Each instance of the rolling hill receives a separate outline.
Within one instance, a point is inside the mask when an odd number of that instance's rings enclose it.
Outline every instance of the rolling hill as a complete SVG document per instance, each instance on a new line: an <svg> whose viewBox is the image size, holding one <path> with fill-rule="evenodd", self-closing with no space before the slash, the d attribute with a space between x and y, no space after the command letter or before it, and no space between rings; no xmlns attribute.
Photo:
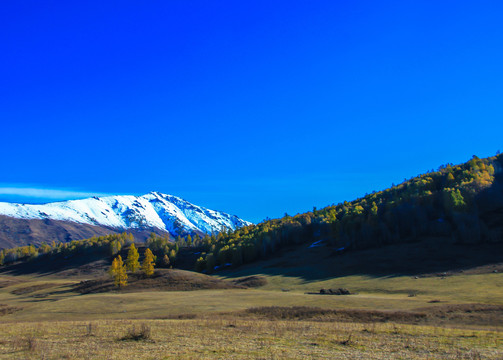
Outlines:
<svg viewBox="0 0 503 360"><path fill-rule="evenodd" d="M335 267L338 255L344 252L408 243L416 243L432 239L445 251L449 251L446 244L491 244L503 242L503 155L481 159L475 156L465 164L440 166L438 170L419 175L382 191L375 191L351 202L347 201L293 216L288 215L220 234L216 240L209 239L204 245L201 256L195 264L199 271L211 272L224 267L236 267L259 260L276 257L279 250L287 246L296 246L306 243L324 247L324 252L330 255Z"/></svg>

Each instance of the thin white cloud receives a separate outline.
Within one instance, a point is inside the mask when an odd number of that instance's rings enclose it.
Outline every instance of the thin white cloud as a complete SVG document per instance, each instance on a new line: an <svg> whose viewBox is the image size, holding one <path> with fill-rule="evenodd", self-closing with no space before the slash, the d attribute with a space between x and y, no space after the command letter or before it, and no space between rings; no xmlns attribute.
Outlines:
<svg viewBox="0 0 503 360"><path fill-rule="evenodd" d="M95 196L105 196L109 194L107 194L92 192L85 192L72 190L62 189L48 189L31 187L9 186L0 187L0 195L7 196L17 196L26 198L41 199L64 200L70 199L83 198Z"/></svg>

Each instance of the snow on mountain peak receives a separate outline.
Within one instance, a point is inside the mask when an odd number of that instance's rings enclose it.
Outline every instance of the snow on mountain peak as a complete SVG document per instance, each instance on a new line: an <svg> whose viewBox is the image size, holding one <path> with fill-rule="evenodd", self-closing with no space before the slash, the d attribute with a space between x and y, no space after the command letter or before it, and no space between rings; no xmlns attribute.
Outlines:
<svg viewBox="0 0 503 360"><path fill-rule="evenodd" d="M241 219L236 216L198 206L178 197L153 191L141 196L124 195L101 197L95 197L77 200L71 200L38 205L0 202L0 215L24 219L48 219L66 221L124 229L135 229L142 230L155 228L169 233L176 236L182 232L191 232L200 231L206 233L218 232L223 228L233 229L251 224Z"/></svg>

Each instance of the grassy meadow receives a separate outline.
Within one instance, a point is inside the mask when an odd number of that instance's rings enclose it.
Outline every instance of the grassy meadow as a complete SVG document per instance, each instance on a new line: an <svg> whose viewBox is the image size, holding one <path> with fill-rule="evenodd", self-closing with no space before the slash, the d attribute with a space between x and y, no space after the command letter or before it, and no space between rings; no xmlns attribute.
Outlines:
<svg viewBox="0 0 503 360"><path fill-rule="evenodd" d="M396 247L374 251L350 253L336 257L324 256L324 248L302 248L287 250L278 257L219 272L211 276L180 270L159 270L149 286L139 286L140 281L120 291L98 286L88 288L101 290L88 293L78 292L81 280L106 281L104 265L93 265L93 274L67 270L50 273L25 273L6 271L0 272L0 359L226 359L230 358L253 359L359 358L366 359L503 359L503 274L500 261L482 265L469 263L462 269L450 270L433 266L425 260L421 260L422 271L414 270L419 265L413 258L428 259L417 244L404 248ZM259 278L262 286L249 288L237 288L234 281L251 276ZM344 296L320 295L320 289L347 288L353 294ZM400 268L400 264L407 264L408 269ZM203 290L183 291L190 288Z"/></svg>
<svg viewBox="0 0 503 360"><path fill-rule="evenodd" d="M391 324L387 323L371 324L340 322L289 321L285 320L275 321L230 316L201 319L153 320L134 321L130 320L103 320L88 322L62 321L54 322L13 323L3 327L0 350L4 359L133 359L330 359L387 359L391 358L412 359L477 359L486 358L497 359L503 356L501 345L503 333L495 331L481 331ZM127 339L128 333L134 325L138 330L143 326L151 333L138 340Z"/></svg>
<svg viewBox="0 0 503 360"><path fill-rule="evenodd" d="M381 277L358 275L309 282L301 277L261 274L268 282L263 287L251 289L216 289L192 291L164 291L112 292L81 295L71 287L82 279L30 275L20 276L0 275L0 359L104 359L235 358L252 359L355 358L377 359L388 358L416 359L503 359L503 299L501 295L503 273L482 274L463 274L445 277L425 277L395 276ZM323 288L347 287L356 294L345 296L307 294ZM135 340L125 339L134 326L137 330L144 326L149 335Z"/></svg>

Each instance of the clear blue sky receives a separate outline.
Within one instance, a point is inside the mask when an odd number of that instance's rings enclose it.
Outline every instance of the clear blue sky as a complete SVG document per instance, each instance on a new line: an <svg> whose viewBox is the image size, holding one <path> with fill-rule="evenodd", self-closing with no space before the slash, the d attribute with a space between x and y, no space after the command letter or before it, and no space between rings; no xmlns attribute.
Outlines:
<svg viewBox="0 0 503 360"><path fill-rule="evenodd" d="M154 190L180 196L194 203L229 212L251 221L297 213L352 199L447 163L466 162L473 154L483 157L495 154L503 145L503 1L173 1L5 1L0 12L0 99L1 141L0 200L36 202L95 194L141 194Z"/></svg>

